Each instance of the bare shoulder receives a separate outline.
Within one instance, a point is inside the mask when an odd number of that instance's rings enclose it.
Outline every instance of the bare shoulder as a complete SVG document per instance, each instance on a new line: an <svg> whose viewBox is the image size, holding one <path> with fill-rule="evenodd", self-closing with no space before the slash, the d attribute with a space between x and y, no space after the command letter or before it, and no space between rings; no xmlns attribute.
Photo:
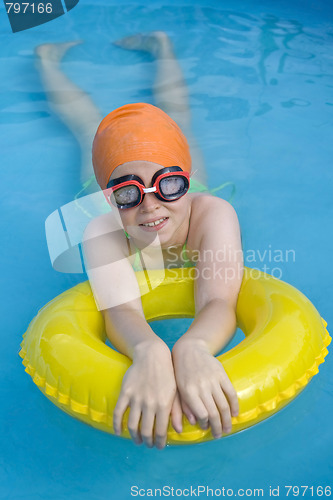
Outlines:
<svg viewBox="0 0 333 500"><path fill-rule="evenodd" d="M231 215L236 216L235 210L231 204L225 200L221 198L208 194L203 195L194 197L192 203L193 216L197 211L202 217L209 216L210 212L218 213L224 215Z"/></svg>
<svg viewBox="0 0 333 500"><path fill-rule="evenodd" d="M110 212L96 217L89 222L85 229L84 234L84 240L85 240L120 230L120 227L114 215Z"/></svg>
<svg viewBox="0 0 333 500"><path fill-rule="evenodd" d="M233 231L238 232L239 228L238 218L235 210L231 204L225 200L208 194L205 194L194 197L191 203L191 218L190 231L189 235L193 241L194 247L198 247L201 240L207 233L215 233L219 232L223 229L228 232Z"/></svg>
<svg viewBox="0 0 333 500"><path fill-rule="evenodd" d="M122 229L112 213L108 213L92 219L85 229L83 237L83 246L85 258L89 260L104 260L103 254L105 258L111 252L117 252L122 257L127 251L126 238Z"/></svg>

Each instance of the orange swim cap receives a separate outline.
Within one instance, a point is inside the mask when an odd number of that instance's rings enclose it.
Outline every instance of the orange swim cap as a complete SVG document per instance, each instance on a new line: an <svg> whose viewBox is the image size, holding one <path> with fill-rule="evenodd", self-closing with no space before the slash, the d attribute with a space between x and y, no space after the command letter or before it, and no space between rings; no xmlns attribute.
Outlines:
<svg viewBox="0 0 333 500"><path fill-rule="evenodd" d="M161 109L146 103L134 103L122 106L109 113L100 123L93 142L92 157L96 179L102 189L105 189L112 173L117 166L130 161L147 161L159 164L163 166L179 166L185 171L191 172L191 158L188 143L179 126L165 113Z"/></svg>

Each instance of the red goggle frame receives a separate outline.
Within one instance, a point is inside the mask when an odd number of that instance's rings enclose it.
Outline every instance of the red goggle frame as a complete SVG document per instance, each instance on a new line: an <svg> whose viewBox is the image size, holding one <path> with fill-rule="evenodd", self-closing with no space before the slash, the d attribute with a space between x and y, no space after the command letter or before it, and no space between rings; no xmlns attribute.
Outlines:
<svg viewBox="0 0 333 500"><path fill-rule="evenodd" d="M104 193L108 201L115 205L120 209L126 209L135 207L141 204L146 193L153 193L160 200L166 202L171 202L177 200L186 194L190 186L189 173L184 171L178 166L166 167L156 172L153 177L151 183L152 187L146 188L141 178L133 174L120 177L116 179L110 180ZM175 182L171 184L172 177ZM112 195L108 194L111 189ZM128 190L123 189L128 186Z"/></svg>

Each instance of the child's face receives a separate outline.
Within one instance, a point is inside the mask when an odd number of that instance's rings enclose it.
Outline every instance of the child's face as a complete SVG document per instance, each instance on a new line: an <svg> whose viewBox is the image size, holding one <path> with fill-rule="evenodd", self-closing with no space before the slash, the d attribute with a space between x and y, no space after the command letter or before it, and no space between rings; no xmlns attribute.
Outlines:
<svg viewBox="0 0 333 500"><path fill-rule="evenodd" d="M159 238L159 244L164 248L179 243L176 238L183 235L184 231L187 233L190 210L189 197L185 195L175 201L167 202L160 200L152 193L146 193L141 204L136 207L119 210L120 217L125 230L136 239L140 240L145 244L157 235ZM132 161L123 164L117 167L112 174L110 179L114 180L122 176L133 174L141 178L147 188L151 186L151 180L155 173L164 167L155 163L143 161ZM146 224L160 220L163 219L157 226L147 226Z"/></svg>

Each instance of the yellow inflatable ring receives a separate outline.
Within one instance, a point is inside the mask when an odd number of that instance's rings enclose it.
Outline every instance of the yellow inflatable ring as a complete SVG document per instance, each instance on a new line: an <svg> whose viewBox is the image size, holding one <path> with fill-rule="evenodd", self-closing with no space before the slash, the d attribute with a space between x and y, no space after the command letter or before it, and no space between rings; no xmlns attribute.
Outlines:
<svg viewBox="0 0 333 500"><path fill-rule="evenodd" d="M238 394L240 409L239 417L233 418L233 433L253 425L275 413L291 401L318 371L318 365L323 362L331 339L326 329L326 324L308 299L295 288L260 271L246 269L237 305L237 320L246 337L241 343L218 358L223 365ZM84 282L61 294L46 305L33 320L23 338L20 354L27 371L41 391L57 406L74 417L101 430L112 433L112 415L121 387L122 379L131 362L127 357L115 351L105 344L104 320L98 311L88 282ZM159 270L150 274L152 290L141 298L147 321L175 317L193 317L194 310L192 268L166 271L165 279L155 289L154 279L161 281ZM168 443L189 443L212 439L211 432L192 425L185 418L183 433L179 435L169 426ZM136 277L144 290L145 279L140 271ZM126 413L123 437L129 437L126 424Z"/></svg>

